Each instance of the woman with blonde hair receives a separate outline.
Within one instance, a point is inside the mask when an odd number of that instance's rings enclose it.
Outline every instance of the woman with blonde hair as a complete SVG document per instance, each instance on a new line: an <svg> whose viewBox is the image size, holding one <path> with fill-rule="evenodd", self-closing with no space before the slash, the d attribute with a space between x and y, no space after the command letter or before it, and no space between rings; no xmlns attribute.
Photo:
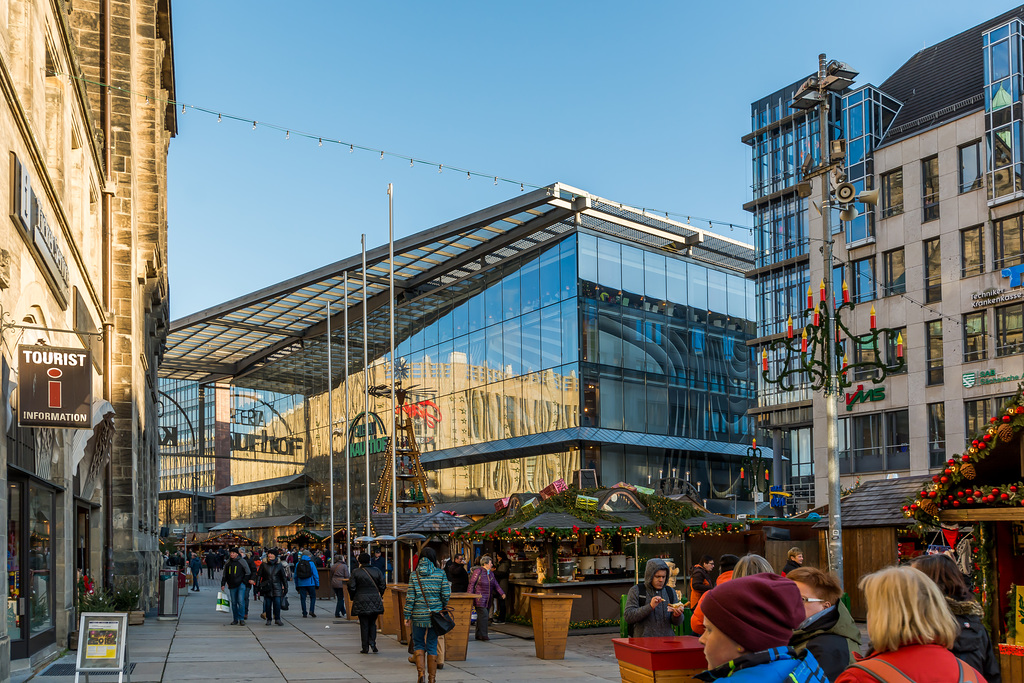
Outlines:
<svg viewBox="0 0 1024 683"><path fill-rule="evenodd" d="M958 626L947 607L944 596L934 582L922 572L912 567L888 567L864 577L859 582L867 603L867 627L873 650L872 654L852 665L836 679L835 683L882 683L908 680L918 683L944 683L948 681L981 682L986 681L977 671L957 658L950 652L958 633Z"/></svg>
<svg viewBox="0 0 1024 683"><path fill-rule="evenodd" d="M739 560L735 566L732 577L734 579L765 573L773 573L773 569L768 561L762 556L755 554L748 554Z"/></svg>

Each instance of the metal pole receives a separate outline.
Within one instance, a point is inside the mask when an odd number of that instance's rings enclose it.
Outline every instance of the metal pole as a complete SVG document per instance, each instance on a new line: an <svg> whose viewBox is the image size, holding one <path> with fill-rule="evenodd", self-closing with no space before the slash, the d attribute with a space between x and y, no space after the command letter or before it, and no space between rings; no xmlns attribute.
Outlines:
<svg viewBox="0 0 1024 683"><path fill-rule="evenodd" d="M326 305L327 360L328 422L329 462L330 510L329 514L330 518L330 562L334 562L335 552L335 545L334 534L335 530L334 519L335 512L334 483L334 459L333 436L333 384L332 361L331 320L331 306L329 300Z"/></svg>
<svg viewBox="0 0 1024 683"><path fill-rule="evenodd" d="M348 318L348 274L346 270L343 277L344 295L344 314L343 318L344 332L344 380L345 448L344 452L346 485L346 563L351 563L351 496L349 438L350 426L349 381L349 358L348 351L349 341Z"/></svg>
<svg viewBox="0 0 1024 683"><path fill-rule="evenodd" d="M395 331L394 251L393 210L393 186L390 182L387 189L389 209L389 323L390 345L391 387L391 424L390 428L391 444L392 532L394 536L398 537L397 520L397 449L398 441L396 431L396 386ZM397 582L397 540L392 542L392 570L393 576Z"/></svg>
<svg viewBox="0 0 1024 683"><path fill-rule="evenodd" d="M825 389L826 415L826 444L829 516L829 569L844 586L842 547L841 506L840 476L837 450L838 418L836 402L839 396L839 364L836 354L836 327L832 271L833 246L834 242L831 230L831 212L829 178L827 172L819 176L822 183L822 207L821 212L824 247L822 251L824 270L823 276L825 299L822 303L825 307L830 329L826 330L827 348L830 372ZM821 96L819 130L821 153L821 164L831 166L830 155L830 130L828 126L829 104L829 93L825 86L826 72L826 55L822 53L819 57L819 92Z"/></svg>
<svg viewBox="0 0 1024 683"><path fill-rule="evenodd" d="M361 235L362 257L362 273L363 277L362 298L362 312L363 324L362 335L363 339L364 393L364 444L366 491L366 535L371 537L370 461L369 434L370 421L369 414L370 401L369 396L370 380L368 366L368 324L367 320L368 292L368 287L366 261L366 249L365 244L366 238L365 233Z"/></svg>
<svg viewBox="0 0 1024 683"><path fill-rule="evenodd" d="M782 457L782 430L778 428L774 428L772 432L773 466L773 478L777 486L784 487L784 471ZM775 510L775 516L780 517L784 517L785 508L771 508Z"/></svg>

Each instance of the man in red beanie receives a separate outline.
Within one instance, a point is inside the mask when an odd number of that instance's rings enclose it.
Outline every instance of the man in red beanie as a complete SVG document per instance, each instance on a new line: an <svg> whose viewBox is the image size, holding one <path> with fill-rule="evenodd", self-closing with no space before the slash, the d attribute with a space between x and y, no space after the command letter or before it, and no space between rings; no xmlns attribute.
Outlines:
<svg viewBox="0 0 1024 683"><path fill-rule="evenodd" d="M709 669L696 677L706 682L728 677L729 683L827 683L827 678L812 655L808 651L801 657L788 647L793 632L805 618L801 595L795 583L775 574L760 574L732 580L712 589L703 596L701 603L704 613L705 633L700 637Z"/></svg>

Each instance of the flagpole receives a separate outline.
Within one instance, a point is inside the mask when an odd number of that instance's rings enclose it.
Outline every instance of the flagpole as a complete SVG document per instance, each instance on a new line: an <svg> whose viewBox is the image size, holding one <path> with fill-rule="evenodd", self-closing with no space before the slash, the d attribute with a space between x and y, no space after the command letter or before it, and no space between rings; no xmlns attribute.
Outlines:
<svg viewBox="0 0 1024 683"><path fill-rule="evenodd" d="M394 245L393 216L393 186L389 182L387 192L388 196L389 212L389 306L391 385L391 454L392 460L391 467L392 507L392 534L398 537L397 516L397 451L398 441L396 431L396 381L395 336ZM392 544L393 572L397 572L398 562L397 547L397 539ZM394 578L397 582L397 573Z"/></svg>
<svg viewBox="0 0 1024 683"><path fill-rule="evenodd" d="M370 425L369 411L370 403L369 396L370 380L368 366L368 324L367 320L368 296L368 284L366 262L366 238L365 233L361 235L362 257L362 274L363 278L362 297L362 322L364 381L364 442L366 493L366 536L371 536L371 512L370 459L369 437Z"/></svg>
<svg viewBox="0 0 1024 683"><path fill-rule="evenodd" d="M330 561L334 563L335 553L334 524L335 506L333 427L333 383L332 360L331 323L331 306L329 300L326 304L327 359L328 424L329 457L330 515Z"/></svg>
<svg viewBox="0 0 1024 683"><path fill-rule="evenodd" d="M348 274L346 270L343 277L344 295L344 314L343 318L344 332L344 390L345 402L344 406L345 422L345 448L344 452L345 464L346 492L346 563L350 563L352 555L351 550L351 496L349 438L350 425L349 382L349 361L348 348L349 344L348 315Z"/></svg>

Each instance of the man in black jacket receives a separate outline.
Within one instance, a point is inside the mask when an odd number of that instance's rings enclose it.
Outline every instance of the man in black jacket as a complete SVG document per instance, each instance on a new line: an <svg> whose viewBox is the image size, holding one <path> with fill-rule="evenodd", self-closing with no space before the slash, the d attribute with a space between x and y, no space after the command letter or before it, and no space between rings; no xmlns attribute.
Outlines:
<svg viewBox="0 0 1024 683"><path fill-rule="evenodd" d="M465 566L465 557L461 554L455 556L450 565L446 566L445 571L451 584L451 593L463 593L468 591L469 576Z"/></svg>
<svg viewBox="0 0 1024 683"><path fill-rule="evenodd" d="M240 556L237 548L232 548L230 552L230 558L224 568L221 583L221 590L227 587L230 597L233 618L232 625L245 625L247 602L245 598L247 584L251 584L253 580L253 570L246 561Z"/></svg>

